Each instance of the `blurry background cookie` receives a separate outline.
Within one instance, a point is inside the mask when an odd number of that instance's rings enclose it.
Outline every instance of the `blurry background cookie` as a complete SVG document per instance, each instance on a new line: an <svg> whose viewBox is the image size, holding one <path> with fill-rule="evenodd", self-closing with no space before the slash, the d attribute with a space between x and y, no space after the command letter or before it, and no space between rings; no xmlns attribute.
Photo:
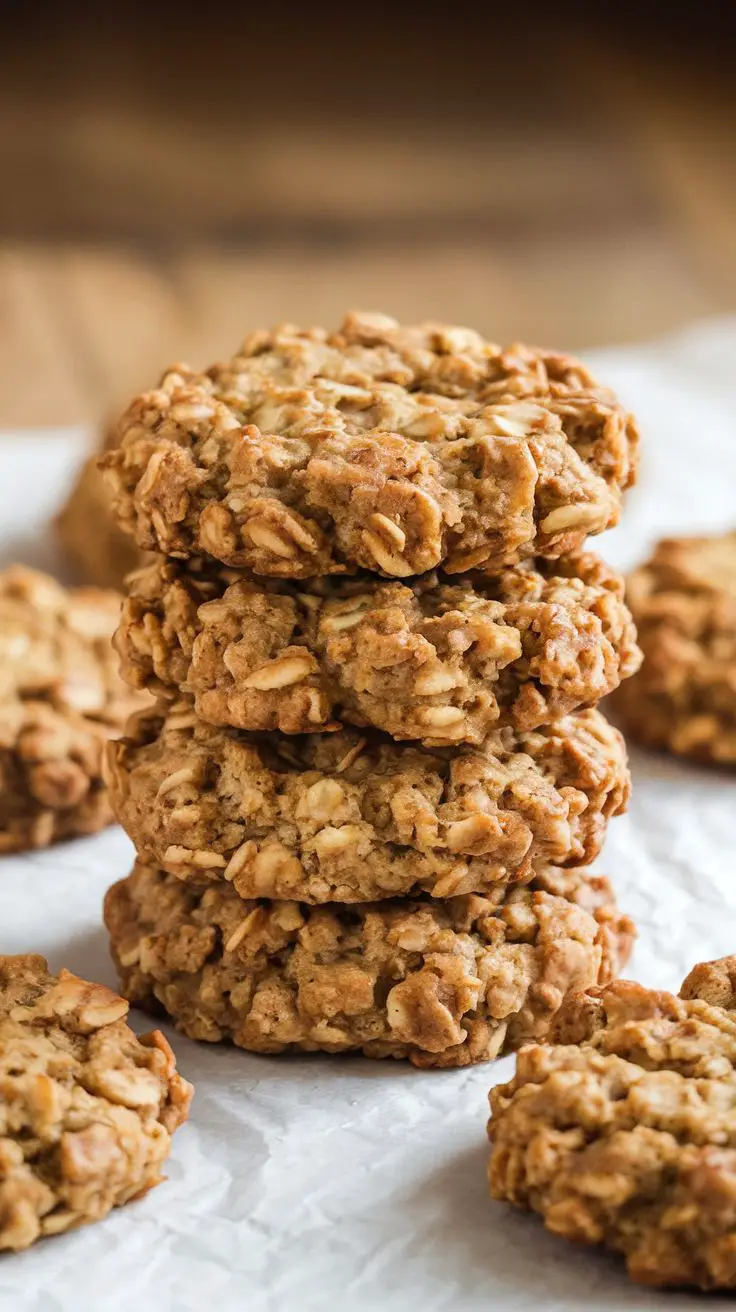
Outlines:
<svg viewBox="0 0 736 1312"><path fill-rule="evenodd" d="M78 581L101 587L120 587L126 574L144 562L145 557L130 537L119 528L111 513L111 499L102 474L97 466L100 454L108 448L113 432L111 428L106 430L100 451L90 455L81 468L66 503L54 522L54 528L65 556Z"/></svg>
<svg viewBox="0 0 736 1312"><path fill-rule="evenodd" d="M111 638L118 618L121 599L116 592L87 588L68 590L42 573L15 565L0 574L0 853L42 847L58 839L94 832L111 823L113 818L100 769L104 740L121 732L128 714L141 704L141 696L127 688L119 678Z"/></svg>
<svg viewBox="0 0 736 1312"><path fill-rule="evenodd" d="M736 530L719 536L668 539L659 543L650 560L632 574L627 584L627 596L645 658L642 670L616 693L616 705L631 739L692 758L725 765L736 765Z"/></svg>

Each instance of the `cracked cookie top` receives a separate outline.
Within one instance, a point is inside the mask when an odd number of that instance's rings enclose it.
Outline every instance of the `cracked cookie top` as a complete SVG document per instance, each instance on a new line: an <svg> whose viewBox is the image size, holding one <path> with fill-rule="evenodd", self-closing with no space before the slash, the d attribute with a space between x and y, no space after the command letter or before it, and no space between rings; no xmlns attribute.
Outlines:
<svg viewBox="0 0 736 1312"><path fill-rule="evenodd" d="M597 385L580 361L518 345L501 349L470 330L431 323L406 328L384 315L350 314L336 332L287 326L251 334L233 359L201 373L179 365L164 375L158 388L136 398L118 423L118 447L103 458L119 521L143 549L179 557L203 552L223 563L273 577L299 578L365 570L404 579L441 566L454 574L481 565L493 571L531 555L559 556L618 521L622 493L635 479L638 429L610 391Z"/></svg>
<svg viewBox="0 0 736 1312"><path fill-rule="evenodd" d="M41 1236L57 1234L94 1220L158 1184L173 1132L186 1118L193 1089L178 1075L173 1052L159 1030L138 1038L125 1022L129 1003L104 986L87 982L64 970L52 976L43 957L29 954L21 956L0 956L0 1250L26 1248Z"/></svg>
<svg viewBox="0 0 736 1312"><path fill-rule="evenodd" d="M114 809L141 856L186 880L230 880L242 896L353 902L423 891L438 897L483 890L495 882L523 882L544 865L586 865L600 851L609 817L625 809L629 785L624 741L597 711L580 712L547 729L526 733L498 729L479 748L427 749L352 730L287 739L277 735L260 736L215 728L198 720L189 699L134 716L124 738L110 745L107 775Z"/></svg>
<svg viewBox="0 0 736 1312"><path fill-rule="evenodd" d="M639 656L633 624L623 600L623 580L590 553L508 567L495 577L480 571L458 578L430 574L408 584L367 576L295 583L246 579L199 561L158 560L131 578L116 639L124 679L131 685L165 695L192 694L197 715L212 724L293 734L335 730L345 723L382 729L397 739L416 739L431 747L463 742L479 743L499 724L530 730L597 701L638 668Z"/></svg>
<svg viewBox="0 0 736 1312"><path fill-rule="evenodd" d="M624 1254L632 1278L651 1285L736 1289L736 957L696 966L683 984L679 998L625 981L569 997L552 1024L549 1047L529 1046L519 1054L514 1080L492 1090L490 1183L494 1196L540 1213L551 1231L578 1242L606 1245Z"/></svg>
<svg viewBox="0 0 736 1312"><path fill-rule="evenodd" d="M567 991L610 979L619 970L634 928L618 911L609 884L600 878L589 883L584 872L554 872L550 886L544 873L523 889L497 886L488 896L455 897L445 901L394 899L376 904L309 906L292 901L245 902L228 882L198 888L139 862L129 878L116 884L106 896L105 918L125 992L133 1003L166 1011L185 1034L204 1041L227 1040L260 1053L300 1049L339 1052L358 1050L372 1057L404 1057L419 1066L459 1066L489 1060L533 1037L543 1038Z"/></svg>

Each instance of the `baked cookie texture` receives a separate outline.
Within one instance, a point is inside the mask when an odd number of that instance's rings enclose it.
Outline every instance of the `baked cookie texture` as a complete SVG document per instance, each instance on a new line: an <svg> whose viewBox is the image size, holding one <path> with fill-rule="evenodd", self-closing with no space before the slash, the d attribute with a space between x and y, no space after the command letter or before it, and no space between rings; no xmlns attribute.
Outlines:
<svg viewBox="0 0 736 1312"><path fill-rule="evenodd" d="M659 542L651 559L631 575L626 591L636 621L645 658L644 666L629 688L619 692L616 706L630 736L640 742L698 760L729 766L736 766L736 531L716 537L669 539Z"/></svg>
<svg viewBox="0 0 736 1312"><path fill-rule="evenodd" d="M441 901L396 899L367 905L311 907L294 901L244 901L230 883L195 886L139 862L131 875L108 891L104 913L125 994L134 1004L166 1013L192 1038L213 1042L226 1039L251 1051L270 1053L292 1050L359 1051L370 1057L408 1058L416 1066L462 1066L491 1059L534 1037L542 1038L567 991L611 978L631 942L632 923L618 914L608 882L600 878L587 884L584 872L553 872L553 892L547 892L544 874L529 886L511 889L497 886L486 897L466 896Z"/></svg>
<svg viewBox="0 0 736 1312"><path fill-rule="evenodd" d="M532 733L497 730L478 748L427 749L349 730L287 739L277 735L256 736L216 728L199 721L188 698L134 715L124 738L109 746L107 778L116 814L143 858L183 879L229 881L240 896L352 902L425 891L438 898L486 890L490 884L525 881L545 865L585 865L599 853L609 817L625 809L629 782L624 741L597 711L584 711Z"/></svg>
<svg viewBox="0 0 736 1312"><path fill-rule="evenodd" d="M441 567L454 574L480 565L494 571L532 555L559 556L618 521L622 492L635 480L638 433L633 418L573 358L519 346L500 349L470 330L431 323L406 328L384 315L350 314L336 332L287 326L251 334L233 359L201 373L179 365L164 375L158 388L135 399L116 427L116 447L103 458L119 522L143 549L183 558L202 552L225 564L276 577L303 578L366 569L396 579Z"/></svg>
<svg viewBox="0 0 736 1312"><path fill-rule="evenodd" d="M138 1197L160 1183L173 1132L186 1120L193 1089L177 1072L173 1051L159 1030L137 1038L126 1022L128 1003L104 986L87 982L64 970L52 976L43 957L30 954L16 957L0 956L0 1250L23 1250L40 1237L54 1235L104 1217L113 1208Z"/></svg>
<svg viewBox="0 0 736 1312"><path fill-rule="evenodd" d="M677 996L649 991L634 983L619 982L568 998L551 1027L551 1046L530 1045L520 1052L513 1081L490 1091L490 1180L492 1195L541 1214L548 1229L576 1242L605 1245L624 1255L631 1278L648 1285L736 1289L736 956L694 967Z"/></svg>
<svg viewBox="0 0 736 1312"><path fill-rule="evenodd" d="M640 660L634 627L623 599L623 580L594 555L587 553L512 566L493 576L477 570L459 580L430 574L407 583L370 578L307 580L303 584L247 579L197 561L158 560L131 577L116 638L123 676L131 686L170 696L191 693L198 717L215 725L296 734L334 730L344 723L381 729L397 739L416 739L431 747L463 742L479 744L500 724L527 731L598 701L638 668Z"/></svg>
<svg viewBox="0 0 736 1312"><path fill-rule="evenodd" d="M61 838L91 833L113 822L113 817L102 775L103 742L121 731L130 713L148 699L127 688L120 679L111 640L119 615L120 597L112 592L87 588L67 590L44 574L17 565L0 573L0 853L42 847Z"/></svg>
<svg viewBox="0 0 736 1312"><path fill-rule="evenodd" d="M143 564L147 557L117 524L112 511L111 496L98 465L99 452L83 463L66 503L54 522L57 538L76 578L85 583L102 588L121 589L126 575Z"/></svg>

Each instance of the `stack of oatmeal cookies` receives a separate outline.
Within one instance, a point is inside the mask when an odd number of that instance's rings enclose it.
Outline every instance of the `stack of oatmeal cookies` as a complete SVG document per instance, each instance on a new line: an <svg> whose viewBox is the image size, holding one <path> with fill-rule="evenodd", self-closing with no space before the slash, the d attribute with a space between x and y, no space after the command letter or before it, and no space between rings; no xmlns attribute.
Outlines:
<svg viewBox="0 0 736 1312"><path fill-rule="evenodd" d="M201 374L177 367L128 408L105 463L118 522L155 561L130 577L117 644L126 681L158 695L155 708L138 713L108 755L113 806L139 852L134 872L107 895L106 918L127 997L164 1008L188 1035L272 1053L293 1048L408 1058L418 1065L458 1066L491 1058L544 1034L567 992L610 980L624 960L633 934L606 881L585 871L602 846L608 819L625 809L629 784L624 742L594 706L638 666L639 654L621 580L582 544L615 522L635 469L637 434L632 417L572 359L519 347L501 351L471 331L432 324L408 329L381 315L351 315L336 333L287 327L251 335L233 360Z"/></svg>

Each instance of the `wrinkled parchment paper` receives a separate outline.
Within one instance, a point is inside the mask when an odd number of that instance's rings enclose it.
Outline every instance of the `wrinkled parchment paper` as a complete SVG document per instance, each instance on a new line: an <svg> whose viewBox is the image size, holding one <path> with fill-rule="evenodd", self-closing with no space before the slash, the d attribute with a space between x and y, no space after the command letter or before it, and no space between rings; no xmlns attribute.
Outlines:
<svg viewBox="0 0 736 1312"><path fill-rule="evenodd" d="M546 1234L539 1222L490 1201L485 1186L487 1088L510 1076L513 1060L459 1072L417 1072L402 1064L330 1057L267 1058L173 1037L182 1071L198 1086L190 1123L176 1135L166 1183L143 1200L113 1213L105 1222L41 1244L21 1256L0 1256L0 1308L9 1312L237 1312L486 1312L534 1309L705 1308L706 1299L632 1289L615 1258L574 1248ZM613 874L621 905L635 917L641 933L628 973L650 985L676 988L693 962L736 950L736 776L702 771L636 750L633 754L634 794L630 815L613 822L600 868ZM719 529L736 522L736 320L700 326L660 344L598 354L592 362L639 415L645 439L641 482L629 498L623 526L593 544L613 563L628 568L665 532ZM105 888L129 869L133 849L120 830L17 858L0 858L0 951L39 951L80 974L116 985L99 912ZM64 494L84 447L84 434L72 433L0 438L0 549L3 564L17 559L54 569L56 559L44 525Z"/></svg>

